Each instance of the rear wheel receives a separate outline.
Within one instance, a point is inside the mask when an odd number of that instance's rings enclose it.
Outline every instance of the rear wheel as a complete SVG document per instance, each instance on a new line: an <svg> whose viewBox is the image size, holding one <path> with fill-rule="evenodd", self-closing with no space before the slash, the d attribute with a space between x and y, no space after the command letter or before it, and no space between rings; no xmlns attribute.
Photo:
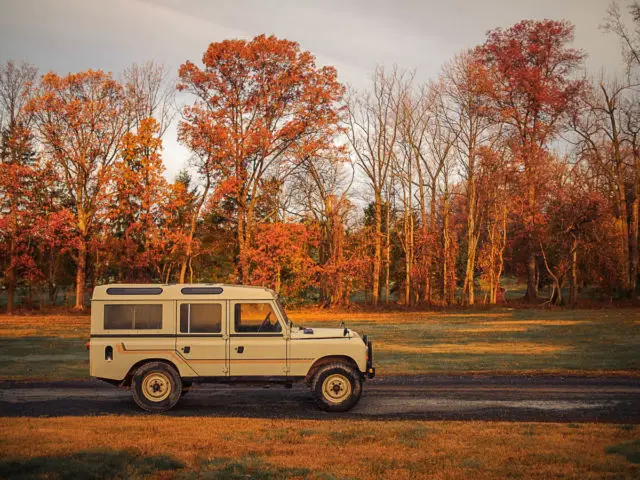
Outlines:
<svg viewBox="0 0 640 480"><path fill-rule="evenodd" d="M134 375L132 383L132 387L133 397L137 405L144 410L155 413L166 411L173 407L178 401L182 392L182 381L177 371L171 366L162 362L151 362L141 366Z"/></svg>
<svg viewBox="0 0 640 480"><path fill-rule="evenodd" d="M316 373L312 382L311 389L317 403L321 409L331 412L343 412L352 408L359 401L362 391L362 381L360 373L348 365L337 363L332 363L321 367Z"/></svg>

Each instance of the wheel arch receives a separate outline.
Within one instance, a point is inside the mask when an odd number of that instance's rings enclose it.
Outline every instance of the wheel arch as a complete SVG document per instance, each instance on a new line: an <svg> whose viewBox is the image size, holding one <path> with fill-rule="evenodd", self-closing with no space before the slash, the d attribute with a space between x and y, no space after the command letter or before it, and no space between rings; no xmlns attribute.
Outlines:
<svg viewBox="0 0 640 480"><path fill-rule="evenodd" d="M139 361L132 366L129 370L123 381L122 381L119 386L130 387L132 382L133 377L138 369L145 364L150 363L163 363L168 365L175 369L179 377L181 377L180 372L177 366L172 362L164 358L146 358Z"/></svg>
<svg viewBox="0 0 640 480"><path fill-rule="evenodd" d="M318 370L320 368L324 365L334 363L341 363L346 364L353 368L357 372L361 373L356 361L353 358L346 355L331 355L329 356L322 357L314 361L314 362L307 373L305 377L305 382L309 383L311 381Z"/></svg>

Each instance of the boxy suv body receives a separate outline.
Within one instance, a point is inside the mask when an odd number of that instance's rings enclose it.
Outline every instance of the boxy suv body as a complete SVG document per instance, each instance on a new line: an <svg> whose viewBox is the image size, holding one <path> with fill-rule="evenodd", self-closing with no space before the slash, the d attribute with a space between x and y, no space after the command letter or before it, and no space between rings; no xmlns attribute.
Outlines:
<svg viewBox="0 0 640 480"><path fill-rule="evenodd" d="M273 291L265 288L214 284L137 285L105 285L94 288L92 303L90 353L90 376L131 389L136 403L146 411L159 412L172 408L194 382L262 382L290 384L297 381L306 381L310 386L319 406L328 411L346 411L357 403L361 395L363 379L374 376L371 341L346 328L304 328L292 325Z"/></svg>

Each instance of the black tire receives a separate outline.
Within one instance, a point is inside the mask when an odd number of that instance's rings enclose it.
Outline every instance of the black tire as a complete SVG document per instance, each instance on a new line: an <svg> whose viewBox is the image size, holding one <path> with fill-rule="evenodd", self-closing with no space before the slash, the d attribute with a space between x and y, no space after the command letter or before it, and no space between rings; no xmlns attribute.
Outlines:
<svg viewBox="0 0 640 480"><path fill-rule="evenodd" d="M141 366L136 372L133 377L132 386L133 397L137 405L144 410L154 413L164 412L174 407L180 398L183 388L181 379L179 374L174 367L162 362L150 362Z"/></svg>
<svg viewBox="0 0 640 480"><path fill-rule="evenodd" d="M362 379L359 371L348 365L340 363L332 363L320 367L314 376L311 385L311 389L313 393L317 404L322 410L330 412L344 412L349 410L356 405L360 398L362 393Z"/></svg>

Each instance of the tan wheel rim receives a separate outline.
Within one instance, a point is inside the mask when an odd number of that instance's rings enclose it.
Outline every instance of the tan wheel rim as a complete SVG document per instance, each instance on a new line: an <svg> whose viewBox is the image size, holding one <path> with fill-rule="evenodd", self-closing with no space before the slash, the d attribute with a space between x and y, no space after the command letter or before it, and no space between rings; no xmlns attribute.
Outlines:
<svg viewBox="0 0 640 480"><path fill-rule="evenodd" d="M341 374L332 374L325 379L322 385L323 397L332 403L341 403L351 396L351 384L348 379L348 378Z"/></svg>
<svg viewBox="0 0 640 480"><path fill-rule="evenodd" d="M142 385L142 392L146 399L153 402L159 402L164 400L171 394L171 383L169 378L166 374L159 372L152 372L144 378Z"/></svg>

